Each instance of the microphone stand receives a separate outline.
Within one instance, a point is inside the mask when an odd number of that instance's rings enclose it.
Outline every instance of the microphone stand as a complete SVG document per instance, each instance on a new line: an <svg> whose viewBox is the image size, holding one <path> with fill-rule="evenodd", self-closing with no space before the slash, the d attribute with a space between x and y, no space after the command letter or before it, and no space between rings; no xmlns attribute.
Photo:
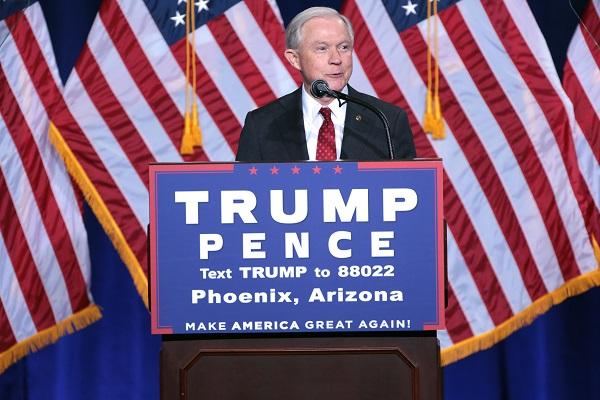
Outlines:
<svg viewBox="0 0 600 400"><path fill-rule="evenodd" d="M343 105L342 100L348 102L352 102L361 105L375 113L383 123L385 129L388 148L390 160L394 160L395 158L392 143L389 125L389 121L385 115L381 110L370 104L364 101L351 96L345 94L341 92L330 89L327 94L335 98L340 102L340 106Z"/></svg>
<svg viewBox="0 0 600 400"><path fill-rule="evenodd" d="M312 95L317 98L321 98L326 95L338 99L340 106L343 105L342 99L346 102L352 102L361 105L375 113L383 123L385 129L389 155L391 160L395 159L390 133L389 122L383 112L374 106L364 101L347 95L341 92L330 89L326 81L321 79L319 79L312 82L310 90Z"/></svg>

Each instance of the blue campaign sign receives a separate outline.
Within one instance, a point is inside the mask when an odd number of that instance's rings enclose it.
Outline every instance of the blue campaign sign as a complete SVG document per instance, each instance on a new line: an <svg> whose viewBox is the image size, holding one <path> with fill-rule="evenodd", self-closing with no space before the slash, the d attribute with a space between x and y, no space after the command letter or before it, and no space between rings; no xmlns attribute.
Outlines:
<svg viewBox="0 0 600 400"><path fill-rule="evenodd" d="M150 256L152 333L161 334L265 333L390 331L442 329L444 325L443 221L442 208L442 160L416 160L412 161L353 162L157 164L150 166Z"/></svg>

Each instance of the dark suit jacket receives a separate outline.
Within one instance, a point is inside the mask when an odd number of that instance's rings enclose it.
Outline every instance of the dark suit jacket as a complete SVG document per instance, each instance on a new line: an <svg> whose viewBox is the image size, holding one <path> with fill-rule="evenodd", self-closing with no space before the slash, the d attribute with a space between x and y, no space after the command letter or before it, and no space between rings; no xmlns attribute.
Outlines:
<svg viewBox="0 0 600 400"><path fill-rule="evenodd" d="M236 159L238 161L275 161L279 162L309 160L302 110L302 88L295 91L251 112L247 115L240 139ZM358 104L348 103L346 113L340 159L367 161L389 159L389 153L384 126L377 116L370 110ZM349 86L348 94L377 107L385 114L390 124L390 130L396 159L410 159L416 156L412 135L405 112L400 108L371 96L358 92Z"/></svg>

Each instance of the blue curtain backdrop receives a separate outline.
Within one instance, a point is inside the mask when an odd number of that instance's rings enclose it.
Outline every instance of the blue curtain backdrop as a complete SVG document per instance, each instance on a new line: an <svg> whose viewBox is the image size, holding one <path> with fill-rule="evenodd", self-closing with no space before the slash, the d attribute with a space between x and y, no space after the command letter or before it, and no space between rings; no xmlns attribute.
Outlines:
<svg viewBox="0 0 600 400"><path fill-rule="evenodd" d="M85 220L89 236L93 269L92 290L95 300L103 309L103 319L80 332L64 337L57 343L29 356L0 375L0 400L43 399L47 400L96 399L134 399L157 400L159 396L159 358L160 338L149 335L149 316L134 287L127 271L92 213L86 208ZM450 400L490 399L533 400L600 399L600 375L597 369L600 356L600 324L598 314L600 307L600 288L595 289L566 301L498 345L444 368L445 399ZM41 1L48 23L63 80L67 77L84 42L99 5L99 0L74 1L64 0ZM561 72L570 38L578 21L567 0L529 0L530 5L550 46L557 69ZM285 22L306 7L317 5L339 7L340 1L278 1ZM586 0L572 1L575 9L582 10Z"/></svg>

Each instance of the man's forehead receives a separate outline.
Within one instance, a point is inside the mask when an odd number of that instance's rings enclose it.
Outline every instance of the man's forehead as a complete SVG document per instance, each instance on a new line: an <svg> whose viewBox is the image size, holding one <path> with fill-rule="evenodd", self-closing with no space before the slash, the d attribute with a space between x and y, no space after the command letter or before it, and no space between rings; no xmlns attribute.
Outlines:
<svg viewBox="0 0 600 400"><path fill-rule="evenodd" d="M327 15L325 16L316 16L309 19L303 24L302 29L304 29L307 25L324 24L324 23L331 24L339 24L339 26L344 28L345 29L347 28L346 27L343 20L339 17L334 15Z"/></svg>
<svg viewBox="0 0 600 400"><path fill-rule="evenodd" d="M312 18L308 20L302 25L301 29L302 37L306 37L306 34L309 34L316 29L319 29L324 23L331 24L338 24L343 30L345 38L344 40L350 40L350 36L347 27L342 19L336 16L317 16ZM320 37L314 38L313 42L326 42L327 38L322 36L318 36ZM327 33L321 31L320 34ZM331 32L332 34L335 32Z"/></svg>

